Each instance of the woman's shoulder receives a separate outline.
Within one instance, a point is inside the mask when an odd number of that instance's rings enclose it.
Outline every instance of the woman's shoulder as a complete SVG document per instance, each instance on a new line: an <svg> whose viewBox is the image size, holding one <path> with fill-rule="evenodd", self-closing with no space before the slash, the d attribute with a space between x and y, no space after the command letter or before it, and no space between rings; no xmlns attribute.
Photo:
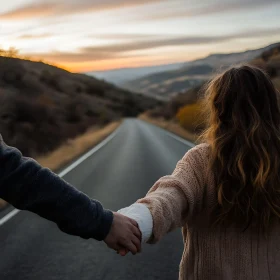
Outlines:
<svg viewBox="0 0 280 280"><path fill-rule="evenodd" d="M202 143L195 146L189 150L188 151L183 158L183 159L192 158L195 160L202 161L207 161L209 157L210 151L210 145L206 143Z"/></svg>
<svg viewBox="0 0 280 280"><path fill-rule="evenodd" d="M208 152L210 149L210 145L207 143L201 143L197 145L192 148L191 150L195 151L204 152Z"/></svg>

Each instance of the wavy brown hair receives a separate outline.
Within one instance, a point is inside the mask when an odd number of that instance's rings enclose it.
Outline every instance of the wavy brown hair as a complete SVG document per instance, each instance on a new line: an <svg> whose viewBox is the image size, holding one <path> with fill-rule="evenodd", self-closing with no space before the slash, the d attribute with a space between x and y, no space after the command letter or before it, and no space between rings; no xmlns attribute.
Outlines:
<svg viewBox="0 0 280 280"><path fill-rule="evenodd" d="M217 76L207 85L205 103L209 107L208 123L207 128L203 134L204 140L209 143L211 148L210 163L209 167L214 174L217 187L218 204L215 210L215 223L231 223L242 224L246 229L250 224L255 223L265 229L269 226L273 218L280 218L280 112L278 102L278 93L268 75L258 68L247 65L243 65L232 68Z"/></svg>

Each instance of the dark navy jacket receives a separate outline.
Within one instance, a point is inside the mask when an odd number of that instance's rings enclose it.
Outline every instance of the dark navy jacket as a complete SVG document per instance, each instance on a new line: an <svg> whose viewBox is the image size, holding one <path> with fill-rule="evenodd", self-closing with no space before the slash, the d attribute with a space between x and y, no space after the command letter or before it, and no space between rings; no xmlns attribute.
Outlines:
<svg viewBox="0 0 280 280"><path fill-rule="evenodd" d="M104 209L98 201L90 199L87 195L79 191L52 172L48 169L41 167L37 162L32 159L24 157L17 149L7 146L0 135L0 197L8 202L18 209L31 211L47 219L56 223L60 229L66 233L79 236L86 239L91 238L102 240L106 237L110 229L113 219L113 212Z"/></svg>

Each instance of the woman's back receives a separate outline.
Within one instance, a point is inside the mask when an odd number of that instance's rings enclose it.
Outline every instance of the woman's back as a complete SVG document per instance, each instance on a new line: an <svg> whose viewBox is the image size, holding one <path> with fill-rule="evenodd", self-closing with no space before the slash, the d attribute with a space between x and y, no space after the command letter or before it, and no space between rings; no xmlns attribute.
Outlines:
<svg viewBox="0 0 280 280"><path fill-rule="evenodd" d="M280 227L278 222L270 231L267 238L253 228L249 227L244 233L239 229L232 226L226 228L221 226L213 228L198 226L187 226L183 228L183 236L187 237L186 253L183 256L180 269L180 280L204 279L211 280L230 280L234 279L243 280L266 280L279 279L280 271Z"/></svg>
<svg viewBox="0 0 280 280"><path fill-rule="evenodd" d="M205 176L205 179L201 179L200 182L205 182L204 187L195 184L199 181L193 181L192 186L196 191L196 196L201 197L200 202L196 201L199 205L192 206L197 210L193 214L193 219L189 219L187 223L183 226L184 251L180 267L180 280L204 279L211 280L230 280L234 279L243 280L256 280L279 279L280 271L280 224L278 220L274 221L265 234L255 226L251 225L245 230L238 225L233 225L227 226L221 225L213 226L211 222L212 220L212 210L215 206L217 202L217 195L216 186L213 173L207 171L207 166L209 163L209 145L202 144L197 146L193 149L189 153L193 159L193 167L201 170L198 176ZM183 168L182 164L179 168Z"/></svg>
<svg viewBox="0 0 280 280"><path fill-rule="evenodd" d="M238 67L234 67L215 77L209 84L206 89L205 105L209 110L207 127L202 138L209 145L202 145L196 149L204 163L200 168L206 172L200 176L205 176L205 185L202 208L184 230L194 249L189 251L193 253L196 261L197 278L202 279L278 279L280 275L280 172L280 123L279 94L269 78L261 69L245 65ZM193 265L189 263L190 258L186 257L182 263L189 271ZM182 279L187 275L191 278L189 273L181 273Z"/></svg>

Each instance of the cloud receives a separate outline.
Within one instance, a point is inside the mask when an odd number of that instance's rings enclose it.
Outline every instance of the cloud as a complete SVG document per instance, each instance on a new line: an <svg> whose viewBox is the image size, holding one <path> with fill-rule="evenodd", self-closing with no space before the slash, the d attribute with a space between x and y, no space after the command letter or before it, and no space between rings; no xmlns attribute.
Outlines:
<svg viewBox="0 0 280 280"><path fill-rule="evenodd" d="M253 30L249 30L239 33L232 35L232 39L246 38L251 39L249 38L265 37L275 35L279 35L280 33L280 26L278 27L270 28L266 28Z"/></svg>
<svg viewBox="0 0 280 280"><path fill-rule="evenodd" d="M97 39L101 39L116 40L127 40L142 39L147 40L145 39L157 38L161 38L165 37L165 35L155 34L144 34L126 33L117 33L115 34L111 33L113 34L103 34L95 35L91 36Z"/></svg>
<svg viewBox="0 0 280 280"><path fill-rule="evenodd" d="M265 36L276 35L280 33L280 27L275 27L277 28L254 30L250 30L234 34L223 35L209 36L189 36L171 37L163 39L157 39L145 41L138 41L100 46L87 47L82 49L82 51L89 52L115 53L121 53L156 48L170 46L193 45L203 44L216 43L235 39L248 38L253 38L261 36Z"/></svg>
<svg viewBox="0 0 280 280"><path fill-rule="evenodd" d="M73 14L95 12L119 9L130 7L139 6L155 3L163 3L161 2L171 3L175 0L78 0L43 0L39 1L33 0L33 2L20 6L12 10L6 12L0 13L0 19L5 20L16 20L29 19L41 17L56 16L56 17ZM187 6L188 5L182 5L182 9L178 10L173 10L171 7L168 12L161 11L154 13L154 9L151 9L152 13L143 15L136 16L133 13L132 17L137 20L155 20L202 16L242 10L248 10L255 9L274 4L279 4L279 0L219 0L210 5L197 7L195 4Z"/></svg>
<svg viewBox="0 0 280 280"><path fill-rule="evenodd" d="M200 44L209 43L227 40L229 36L219 36L191 37L179 37L163 39L158 40L140 41L131 42L118 44L114 44L101 46L86 47L81 50L87 52L120 53L143 50L169 46L192 45Z"/></svg>
<svg viewBox="0 0 280 280"><path fill-rule="evenodd" d="M83 51L80 51L76 52L60 52L40 53L28 53L27 55L31 57L43 59L47 61L56 61L60 63L75 63L80 62L95 61L99 61L108 59L112 59L116 57L116 55L114 54L98 52L98 53Z"/></svg>
<svg viewBox="0 0 280 280"><path fill-rule="evenodd" d="M232 0L228 1L220 0L216 4L212 4L207 6L203 6L198 8L191 8L187 10L183 9L183 10L171 10L167 12L161 13L155 13L142 16L142 15L135 19L142 20L158 20L165 19L184 18L201 16L208 15L218 14L237 11L244 10L249 10L256 9L273 4L279 4L279 0Z"/></svg>
<svg viewBox="0 0 280 280"><path fill-rule="evenodd" d="M24 34L20 36L16 37L18 38L16 39L25 40L39 39L51 37L54 34L48 33L43 33L41 34Z"/></svg>
<svg viewBox="0 0 280 280"><path fill-rule="evenodd" d="M0 14L0 19L5 20L21 20L27 18L40 17L44 16L48 16L54 13L60 6L59 4L53 3L47 3L41 2L43 3L33 3L25 5L10 11Z"/></svg>
<svg viewBox="0 0 280 280"><path fill-rule="evenodd" d="M69 52L59 52L53 51L55 52L41 53L31 53L25 54L29 57L40 59L47 61L61 63L73 63L73 64L77 63L96 62L100 61L117 59L122 58L130 58L135 57L135 55L118 53L113 53L93 52L87 51L83 50L85 51ZM148 54L140 54L136 56L139 57L152 57L152 55Z"/></svg>
<svg viewBox="0 0 280 280"><path fill-rule="evenodd" d="M0 19L9 20L17 20L34 18L38 17L55 16L59 16L75 14L80 13L95 12L107 10L111 10L124 8L128 7L139 6L152 3L162 2L162 0L79 0L81 1L73 0L59 0L55 1L51 0L47 1L36 2L24 5L17 8L13 10L0 14Z"/></svg>
<svg viewBox="0 0 280 280"><path fill-rule="evenodd" d="M275 35L279 34L280 28L276 27L277 28L268 29L254 30L252 31L248 30L244 32L234 34L211 36L184 36L167 38L163 39L143 41L128 42L108 45L108 44L100 46L85 47L76 52L57 52L37 54L26 54L32 57L39 57L51 61L57 61L61 63L96 61L111 59L128 57L134 55L130 52L158 48L162 47L195 45L217 43L246 38L247 39Z"/></svg>

